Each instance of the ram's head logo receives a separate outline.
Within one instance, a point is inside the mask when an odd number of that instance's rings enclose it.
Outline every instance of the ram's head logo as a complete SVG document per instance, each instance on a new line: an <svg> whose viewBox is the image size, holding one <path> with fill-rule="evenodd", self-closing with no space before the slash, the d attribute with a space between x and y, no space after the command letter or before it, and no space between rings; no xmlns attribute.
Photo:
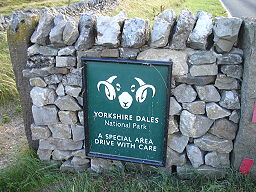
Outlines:
<svg viewBox="0 0 256 192"><path fill-rule="evenodd" d="M147 97L148 91L149 90L153 91L152 92L152 97L154 97L155 93L155 87L151 85L147 84L142 80L139 78L135 77L134 79L134 83L129 85L130 86L123 86L118 81L117 76L111 76L111 77L104 81L99 81L97 85L97 88L99 92L102 85L105 86L105 91L106 97L110 100L114 100L118 98L119 103L122 108L127 109L132 105L134 98L137 102L141 103L144 102Z"/></svg>

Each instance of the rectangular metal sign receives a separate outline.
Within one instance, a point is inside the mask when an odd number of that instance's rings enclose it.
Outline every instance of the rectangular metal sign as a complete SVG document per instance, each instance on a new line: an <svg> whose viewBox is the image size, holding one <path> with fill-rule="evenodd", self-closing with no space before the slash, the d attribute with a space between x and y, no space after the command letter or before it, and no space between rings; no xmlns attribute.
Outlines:
<svg viewBox="0 0 256 192"><path fill-rule="evenodd" d="M121 160L154 165L164 166L166 153L167 131L169 104L169 92L171 69L171 62L156 62L129 60L119 60L92 58L81 58L84 65L83 71L84 101L86 144L86 155L88 156L104 158L116 160Z"/></svg>

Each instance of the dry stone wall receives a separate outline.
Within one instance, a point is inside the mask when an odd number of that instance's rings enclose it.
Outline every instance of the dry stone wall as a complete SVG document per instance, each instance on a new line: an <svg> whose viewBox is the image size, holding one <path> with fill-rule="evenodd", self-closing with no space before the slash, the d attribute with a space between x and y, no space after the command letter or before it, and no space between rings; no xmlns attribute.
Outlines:
<svg viewBox="0 0 256 192"><path fill-rule="evenodd" d="M79 18L69 17L60 14L56 16L49 12L45 12L41 17L39 23L30 40L32 44L27 51L28 56L27 69L23 70L23 75L28 78L32 87L30 94L33 103L32 110L34 122L31 126L32 138L39 141L38 155L41 160L61 160L65 162L61 165L62 170L73 169L81 171L89 167L94 171L99 172L105 169L111 170L115 166L122 167L122 162L91 158L85 157L84 141L85 137L84 132L82 77L81 71L82 65L80 60L82 56L93 57L131 59L157 61L173 61L172 73L166 168L171 171L176 169L179 175L191 170L197 170L203 173L214 174L223 174L222 169L230 167L230 154L233 149L233 140L235 139L240 117L240 89L242 78L243 64L243 51L236 47L239 39L239 32L243 19L235 18L216 18L215 23L213 16L200 10L196 16L187 9L182 10L181 14L178 16L170 9L164 11L157 16L151 31L148 19L134 18L128 19L124 11L113 17L99 16L89 13L82 14Z"/></svg>

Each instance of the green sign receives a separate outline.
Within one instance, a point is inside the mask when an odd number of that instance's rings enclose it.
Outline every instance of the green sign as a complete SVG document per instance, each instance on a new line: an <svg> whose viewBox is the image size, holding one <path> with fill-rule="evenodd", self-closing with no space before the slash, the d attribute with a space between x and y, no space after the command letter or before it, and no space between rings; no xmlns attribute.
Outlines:
<svg viewBox="0 0 256 192"><path fill-rule="evenodd" d="M169 89L171 69L171 63L164 63L144 61L122 60L101 59L91 58L81 58L85 65L83 74L85 94L84 99L85 104L84 108L86 124L85 123L86 139L86 154L89 156L128 161L164 166L166 151L167 129L167 124L169 104Z"/></svg>

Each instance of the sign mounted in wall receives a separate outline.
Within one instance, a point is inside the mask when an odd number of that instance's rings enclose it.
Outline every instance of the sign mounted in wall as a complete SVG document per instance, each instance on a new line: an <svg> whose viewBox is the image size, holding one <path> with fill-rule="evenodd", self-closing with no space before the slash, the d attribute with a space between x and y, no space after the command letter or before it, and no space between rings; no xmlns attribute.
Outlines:
<svg viewBox="0 0 256 192"><path fill-rule="evenodd" d="M86 155L88 156L104 158L116 160L121 160L154 165L164 166L166 153L167 131L169 103L171 64L170 62L156 62L129 60L120 60L89 58L81 58L84 65L83 71L84 99L84 104L86 143Z"/></svg>

